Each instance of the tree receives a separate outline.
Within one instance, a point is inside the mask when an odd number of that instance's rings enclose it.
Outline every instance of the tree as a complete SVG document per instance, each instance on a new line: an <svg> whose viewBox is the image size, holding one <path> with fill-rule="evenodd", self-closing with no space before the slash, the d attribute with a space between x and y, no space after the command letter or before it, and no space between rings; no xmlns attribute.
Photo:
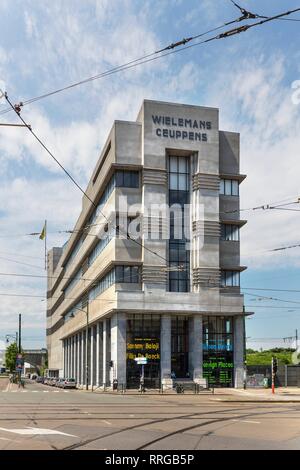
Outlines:
<svg viewBox="0 0 300 470"><path fill-rule="evenodd" d="M16 359L18 352L18 347L16 343L13 343L7 347L5 354L5 360L6 368L9 369L10 372L13 372L15 370L16 366Z"/></svg>

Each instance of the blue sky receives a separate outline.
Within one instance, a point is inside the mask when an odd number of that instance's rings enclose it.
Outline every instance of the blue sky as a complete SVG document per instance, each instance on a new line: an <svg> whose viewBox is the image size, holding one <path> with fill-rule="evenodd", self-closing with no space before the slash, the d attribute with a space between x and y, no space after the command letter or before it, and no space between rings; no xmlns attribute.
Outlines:
<svg viewBox="0 0 300 470"><path fill-rule="evenodd" d="M219 107L221 128L241 132L241 172L249 175L241 190L241 208L249 208L274 201L293 200L300 196L299 179L299 138L300 106L292 102L292 83L300 78L299 23L276 21L231 38L209 43L65 92L25 107L21 113L82 185L86 184L114 119L135 119L142 100L146 98ZM203 32L241 15L229 0L121 0L14 1L0 0L0 87L6 90L13 102L28 99L134 59L180 39ZM24 129L0 128L0 272L44 275L42 241L22 234L41 230L45 218L49 221L49 246L63 244L67 237L54 232L71 229L80 211L81 195ZM247 309L257 313L247 323L248 346L261 347L283 343L279 340L270 341L258 338L280 338L293 335L296 327L300 328L298 304L262 299L261 295L300 303L300 293L245 291L249 288L299 289L300 248L296 248L275 254L267 251L275 247L300 243L298 213L279 211L244 211L241 216L249 221L242 231L242 264L250 267L241 277L245 292L255 294L244 296ZM41 299L1 296L0 313L0 339L16 330L18 312L23 312L25 347L44 346L45 304ZM46 287L45 279L0 276L0 291L21 294L44 295ZM242 6L263 15L271 15L300 6L299 0L242 0ZM15 122L16 118L11 114L0 116L0 122ZM3 98L0 102L0 110L6 108Z"/></svg>

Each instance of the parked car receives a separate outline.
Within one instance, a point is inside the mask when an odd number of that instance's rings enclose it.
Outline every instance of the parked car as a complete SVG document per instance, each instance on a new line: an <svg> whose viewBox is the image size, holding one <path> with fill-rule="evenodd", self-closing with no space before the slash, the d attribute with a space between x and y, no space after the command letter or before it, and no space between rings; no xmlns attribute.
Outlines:
<svg viewBox="0 0 300 470"><path fill-rule="evenodd" d="M36 382L39 383L44 383L44 378L42 376L38 376L36 379Z"/></svg>
<svg viewBox="0 0 300 470"><path fill-rule="evenodd" d="M59 379L55 377L53 378L51 378L50 381L49 385L54 386L56 386L57 382Z"/></svg>
<svg viewBox="0 0 300 470"><path fill-rule="evenodd" d="M63 378L58 380L57 386L64 389L67 388L76 388L76 382L74 378Z"/></svg>

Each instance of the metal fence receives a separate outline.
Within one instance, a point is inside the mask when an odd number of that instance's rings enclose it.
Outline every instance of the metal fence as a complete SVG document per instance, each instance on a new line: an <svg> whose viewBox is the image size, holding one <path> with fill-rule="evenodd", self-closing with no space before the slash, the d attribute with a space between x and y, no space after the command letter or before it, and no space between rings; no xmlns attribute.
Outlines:
<svg viewBox="0 0 300 470"><path fill-rule="evenodd" d="M275 386L285 387L292 386L296 387L300 387L300 365L279 365L276 375ZM255 366L247 366L247 387L264 387L264 379L266 378L271 382L271 366L266 366L259 365Z"/></svg>

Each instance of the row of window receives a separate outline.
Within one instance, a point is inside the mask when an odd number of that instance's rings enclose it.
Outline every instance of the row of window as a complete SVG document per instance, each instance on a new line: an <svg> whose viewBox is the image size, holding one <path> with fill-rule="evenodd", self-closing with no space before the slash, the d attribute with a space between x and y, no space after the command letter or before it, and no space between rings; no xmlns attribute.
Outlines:
<svg viewBox="0 0 300 470"><path fill-rule="evenodd" d="M95 209L89 219L87 225L90 225L94 223L99 215L104 205L116 187L139 188L139 171L121 170L116 170L110 179ZM75 246L65 266L66 270L70 264L71 265L74 259L82 245L84 238L80 237Z"/></svg>
<svg viewBox="0 0 300 470"><path fill-rule="evenodd" d="M118 265L111 269L103 278L98 281L94 287L90 290L88 295L89 301L96 299L103 291L107 289L111 286L116 283L139 283L141 278L139 266L132 266ZM77 304L70 309L64 317L65 322L74 316L79 310L83 309L83 302L81 298Z"/></svg>
<svg viewBox="0 0 300 470"><path fill-rule="evenodd" d="M94 262L100 254L112 239L113 238L113 234L112 232L108 232L107 235L103 236L104 237L100 239L91 252L88 258L88 266L90 267Z"/></svg>
<svg viewBox="0 0 300 470"><path fill-rule="evenodd" d="M89 300L93 300L99 296L103 291L107 289L112 285L116 283L136 283L140 282L140 266L126 266L120 265L113 268L100 280L97 283L89 292Z"/></svg>
<svg viewBox="0 0 300 470"><path fill-rule="evenodd" d="M90 224L94 223L101 211L103 206L110 196L116 187L139 188L139 171L123 170L116 170L110 179L98 203L96 208L91 215L88 223Z"/></svg>
<svg viewBox="0 0 300 470"><path fill-rule="evenodd" d="M80 281L82 273L82 268L80 267L78 271L76 273L71 281L65 289L64 292L66 298L68 295L78 282Z"/></svg>

